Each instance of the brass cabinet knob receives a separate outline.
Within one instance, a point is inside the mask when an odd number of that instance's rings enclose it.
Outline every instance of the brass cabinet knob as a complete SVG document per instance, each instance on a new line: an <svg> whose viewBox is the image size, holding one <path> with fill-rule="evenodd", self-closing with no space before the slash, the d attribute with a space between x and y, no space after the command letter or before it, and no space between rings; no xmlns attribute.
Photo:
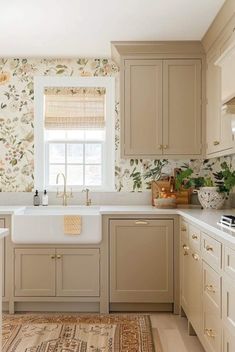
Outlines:
<svg viewBox="0 0 235 352"><path fill-rule="evenodd" d="M214 287L212 286L214 285L206 285L205 287L208 292L210 292L215 293L216 291Z"/></svg>
<svg viewBox="0 0 235 352"><path fill-rule="evenodd" d="M57 259L61 259L61 255L57 255Z"/></svg>
<svg viewBox="0 0 235 352"><path fill-rule="evenodd" d="M205 330L205 334L209 337L211 338L215 338L216 335L215 334L213 330L211 329L206 328Z"/></svg>
<svg viewBox="0 0 235 352"><path fill-rule="evenodd" d="M215 146L219 145L221 143L218 141L214 141L213 144Z"/></svg>
<svg viewBox="0 0 235 352"><path fill-rule="evenodd" d="M192 239L196 239L194 240L198 239L198 236L195 234L193 234L192 237Z"/></svg>
<svg viewBox="0 0 235 352"><path fill-rule="evenodd" d="M206 246L206 251L213 251L213 247L209 245Z"/></svg>
<svg viewBox="0 0 235 352"><path fill-rule="evenodd" d="M184 227L182 227L181 230L182 232L186 232L188 230Z"/></svg>
<svg viewBox="0 0 235 352"><path fill-rule="evenodd" d="M51 259L55 259L55 255L51 255Z"/></svg>
<svg viewBox="0 0 235 352"><path fill-rule="evenodd" d="M184 250L189 250L189 247L188 246L184 244L183 246L182 246Z"/></svg>
<svg viewBox="0 0 235 352"><path fill-rule="evenodd" d="M192 256L194 260L199 261L200 258L199 257L197 254L193 253Z"/></svg>

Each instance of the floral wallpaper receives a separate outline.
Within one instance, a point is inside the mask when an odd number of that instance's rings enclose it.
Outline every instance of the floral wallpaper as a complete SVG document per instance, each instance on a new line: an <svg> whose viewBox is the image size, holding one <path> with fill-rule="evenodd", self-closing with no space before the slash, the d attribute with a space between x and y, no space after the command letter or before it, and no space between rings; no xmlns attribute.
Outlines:
<svg viewBox="0 0 235 352"><path fill-rule="evenodd" d="M116 115L116 133L115 138L116 160L115 173L116 187L117 191L143 191L147 190L153 174L160 168L162 173L166 175L172 175L174 168L189 165L193 170L195 175L213 175L213 172L218 170L223 158L219 158L210 160L182 160L178 161L168 160L124 160L120 159L120 142L119 138L120 132L119 107L118 85L119 83L119 69L113 61L105 58L89 59L84 58L72 59L8 59L0 58L0 191L5 192L15 192L19 191L32 192L34 185L34 92L33 79L35 75L84 76L115 76L117 85L116 94L116 105L115 109ZM225 159L234 166L235 164L235 157L226 157Z"/></svg>

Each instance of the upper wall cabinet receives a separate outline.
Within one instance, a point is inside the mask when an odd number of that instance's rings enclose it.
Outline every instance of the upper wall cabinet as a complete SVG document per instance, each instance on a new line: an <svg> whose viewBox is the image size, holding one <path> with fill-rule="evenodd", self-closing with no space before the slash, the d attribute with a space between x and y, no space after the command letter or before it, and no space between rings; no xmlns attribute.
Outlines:
<svg viewBox="0 0 235 352"><path fill-rule="evenodd" d="M114 59L119 62L121 74L120 90L121 120L121 157L126 158L145 158L152 159L163 156L172 158L191 157L199 157L202 153L202 79L202 68L203 54L199 45L184 45L167 43L143 44L131 44L124 46L113 44L113 48L118 52L118 60L113 51Z"/></svg>
<svg viewBox="0 0 235 352"><path fill-rule="evenodd" d="M235 16L229 7L229 3L227 1L227 9L225 5L223 11L215 20L203 39L203 44L206 50L206 59L207 63L206 76L206 98L207 102L206 113L206 151L207 157L213 157L231 154L235 152L234 138L231 123L231 114L228 114L222 107L222 103L231 98L231 93L235 93L234 76L234 57L231 56L231 49L235 44ZM232 70L230 64L230 63L232 63Z"/></svg>

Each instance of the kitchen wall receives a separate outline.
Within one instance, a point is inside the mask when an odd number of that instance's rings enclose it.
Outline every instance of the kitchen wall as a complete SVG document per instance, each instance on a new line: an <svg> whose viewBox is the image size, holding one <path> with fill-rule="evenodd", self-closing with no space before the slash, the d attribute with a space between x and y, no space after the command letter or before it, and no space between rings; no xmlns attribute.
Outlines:
<svg viewBox="0 0 235 352"><path fill-rule="evenodd" d="M153 170L159 163L158 159L154 161L144 160L124 160L120 159L120 142L119 138L120 130L118 85L119 87L119 70L115 63L108 59L99 58L95 59L22 59L6 59L2 58L0 61L0 190L3 192L32 192L34 185L34 132L34 92L33 79L35 75L55 76L114 76L116 79L116 132L115 138L116 160L115 169L116 191L137 191L141 192L148 189L149 171ZM180 167L188 165L194 170L195 175L211 175L218 170L221 162L225 159L235 167L235 157L230 157L207 160L181 160L177 161L169 160L162 160L163 167L162 171L166 174L172 174L175 167Z"/></svg>

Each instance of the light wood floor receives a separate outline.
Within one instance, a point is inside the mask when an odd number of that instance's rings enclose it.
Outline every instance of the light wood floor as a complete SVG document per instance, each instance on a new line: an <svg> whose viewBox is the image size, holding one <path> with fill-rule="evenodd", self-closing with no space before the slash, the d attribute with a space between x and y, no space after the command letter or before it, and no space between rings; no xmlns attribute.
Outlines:
<svg viewBox="0 0 235 352"><path fill-rule="evenodd" d="M158 330L163 348L163 352L205 352L197 337L195 336L189 336L187 330L187 322L186 318L181 318L180 316L169 313L157 313L152 315L151 314L151 319L153 331L153 337L156 336L157 329Z"/></svg>

